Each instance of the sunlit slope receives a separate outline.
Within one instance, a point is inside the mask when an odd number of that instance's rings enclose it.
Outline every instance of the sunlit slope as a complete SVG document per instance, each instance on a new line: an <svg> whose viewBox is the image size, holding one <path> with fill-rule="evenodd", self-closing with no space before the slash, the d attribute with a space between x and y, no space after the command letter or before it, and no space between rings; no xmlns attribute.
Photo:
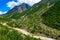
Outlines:
<svg viewBox="0 0 60 40"><path fill-rule="evenodd" d="M39 40L41 39L32 38L34 37L27 36L17 31L10 28L7 28L7 27L0 24L0 40Z"/></svg>

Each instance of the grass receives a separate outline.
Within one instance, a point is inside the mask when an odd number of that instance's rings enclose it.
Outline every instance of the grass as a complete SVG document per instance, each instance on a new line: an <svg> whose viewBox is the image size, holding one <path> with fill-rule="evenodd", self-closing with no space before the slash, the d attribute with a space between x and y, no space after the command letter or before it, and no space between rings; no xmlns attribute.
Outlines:
<svg viewBox="0 0 60 40"><path fill-rule="evenodd" d="M41 39L32 38L34 37L27 36L21 33L18 33L16 30L10 29L0 24L0 40L39 40Z"/></svg>

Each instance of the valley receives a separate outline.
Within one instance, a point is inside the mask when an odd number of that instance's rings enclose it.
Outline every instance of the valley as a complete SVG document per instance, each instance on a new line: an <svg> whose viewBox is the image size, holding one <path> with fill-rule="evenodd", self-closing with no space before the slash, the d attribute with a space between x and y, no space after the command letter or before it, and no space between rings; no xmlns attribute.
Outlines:
<svg viewBox="0 0 60 40"><path fill-rule="evenodd" d="M42 2L37 3L37 4L33 5L31 8L28 9L29 9L20 13L19 12L17 12L17 10L15 10L14 12L11 12L11 14L8 15L6 14L2 16L0 16L0 33L1 35L0 35L1 37L0 38L1 40L60 40L60 21L59 20L60 20L60 0L56 1L53 0L54 1L50 0L50 1L45 1L43 0ZM5 33L5 31L7 32ZM9 31L9 30L11 30ZM19 36L19 35L21 35ZM10 31L11 31L11 32ZM10 32L10 33L9 32ZM3 34L2 34L3 33ZM16 37L15 36L16 36ZM2 39L3 38L3 39ZM9 38L9 39L8 39Z"/></svg>

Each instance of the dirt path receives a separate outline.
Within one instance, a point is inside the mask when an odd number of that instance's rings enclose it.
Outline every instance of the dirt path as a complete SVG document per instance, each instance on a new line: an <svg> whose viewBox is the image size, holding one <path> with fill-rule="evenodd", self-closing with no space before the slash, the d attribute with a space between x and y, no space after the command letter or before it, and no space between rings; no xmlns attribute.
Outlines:
<svg viewBox="0 0 60 40"><path fill-rule="evenodd" d="M19 32L23 33L21 34L29 35L30 37L39 38L42 40L56 40L54 39L41 36L37 36L30 33L23 29L11 27L8 25L6 24L8 23L1 23L2 25L7 26L7 27L18 31Z"/></svg>

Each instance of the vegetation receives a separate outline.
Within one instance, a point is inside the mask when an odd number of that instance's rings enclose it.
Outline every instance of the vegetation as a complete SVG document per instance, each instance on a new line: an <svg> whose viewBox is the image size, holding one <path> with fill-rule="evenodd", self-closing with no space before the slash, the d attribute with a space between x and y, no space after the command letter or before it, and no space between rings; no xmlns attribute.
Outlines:
<svg viewBox="0 0 60 40"><path fill-rule="evenodd" d="M40 4L40 3L35 4L34 6L28 9L29 9L21 13L17 12L17 10L13 12L12 13L11 12L9 14L3 15L4 17L13 18L13 19L20 19L22 15L23 16L23 15L29 15L29 14L35 13L37 11L40 9L40 10L48 5L46 3ZM34 9L36 9L34 10ZM11 14L10 14L11 13Z"/></svg>
<svg viewBox="0 0 60 40"><path fill-rule="evenodd" d="M60 25L59 24L60 24L60 21L59 20L60 20L60 6L59 6L60 5L60 1L59 2L56 1L57 3L54 2L55 4L51 8L46 8L49 7L50 5L54 3L52 3L50 4L49 2L48 3L42 3L41 5L40 3L36 4L31 8L23 12L22 13L14 12L14 14L12 15L9 14L8 18L5 19L5 18L1 18L1 20L2 22L7 22L8 25L12 27L18 27L19 28L25 29L28 30L28 32L30 32L37 35L37 34L40 35L42 34L48 37L54 38L59 40L60 37ZM9 38L9 40L14 40L17 39L17 40L40 40L40 39L31 38L31 37L24 35L24 36L20 36L23 35L21 33L19 34L19 33L17 33L17 31L14 30L12 31L10 33L8 33L9 32L9 30L13 30L8 28L6 29L6 28L4 28L4 26L1 26L1 32L0 31L1 35L0 36L1 36L1 38L3 38L3 40L6 38L6 40L7 40L7 38ZM3 31L7 30L7 32L5 33ZM2 32L4 33L4 35L2 35ZM5 30L3 30L3 28L5 29ZM11 37L11 35L13 36ZM7 20L7 19L9 19ZM4 38L3 37L4 36ZM2 28L3 27L3 28ZM8 30L7 29L8 29ZM3 31L2 31L3 30ZM8 34L7 34L8 33ZM9 37L8 37L9 36Z"/></svg>
<svg viewBox="0 0 60 40"><path fill-rule="evenodd" d="M3 22L11 21L11 19L2 17L0 17L0 21L2 22L5 21Z"/></svg>
<svg viewBox="0 0 60 40"><path fill-rule="evenodd" d="M60 8L59 4L60 6L60 1L58 2L46 12L42 15L43 23L49 26L50 27L60 30Z"/></svg>
<svg viewBox="0 0 60 40"><path fill-rule="evenodd" d="M9 22L8 25L12 26L12 27L18 27L19 28L25 29L34 34L44 34L44 35L52 38L55 38L58 39L60 35L60 30L56 30L57 29L51 28L51 27L46 27L44 26L43 27L40 25L40 23L43 23L41 22L41 19L42 21L44 20L43 17L41 18L41 16L42 14L44 15L46 12L43 14L44 11L48 9L47 6L49 6L49 5L47 5L47 3L40 6L40 5L33 6L32 8L22 13L23 15L21 15L21 16L19 15L21 17L15 16L15 18L18 18L18 19L16 19L16 22ZM55 5L57 5L57 3L54 5L53 7L50 8L48 11L54 7L55 7ZM54 10L57 10L54 8ZM50 14L48 14L48 17ZM13 16L12 18L14 18ZM59 6L57 7L58 8ZM49 19L52 20L52 19ZM43 22L44 23L45 21ZM59 2L58 2L59 3ZM54 12L54 11L53 11ZM50 12L49 12L50 13ZM17 14L18 15L18 14ZM53 14L52 14L53 15ZM47 16L47 15L46 15ZM42 20L43 19L43 20Z"/></svg>
<svg viewBox="0 0 60 40"><path fill-rule="evenodd" d="M0 24L0 40L39 40L41 39L32 38L34 37L27 36L21 33L19 33L16 31L12 29L7 28L7 27Z"/></svg>

